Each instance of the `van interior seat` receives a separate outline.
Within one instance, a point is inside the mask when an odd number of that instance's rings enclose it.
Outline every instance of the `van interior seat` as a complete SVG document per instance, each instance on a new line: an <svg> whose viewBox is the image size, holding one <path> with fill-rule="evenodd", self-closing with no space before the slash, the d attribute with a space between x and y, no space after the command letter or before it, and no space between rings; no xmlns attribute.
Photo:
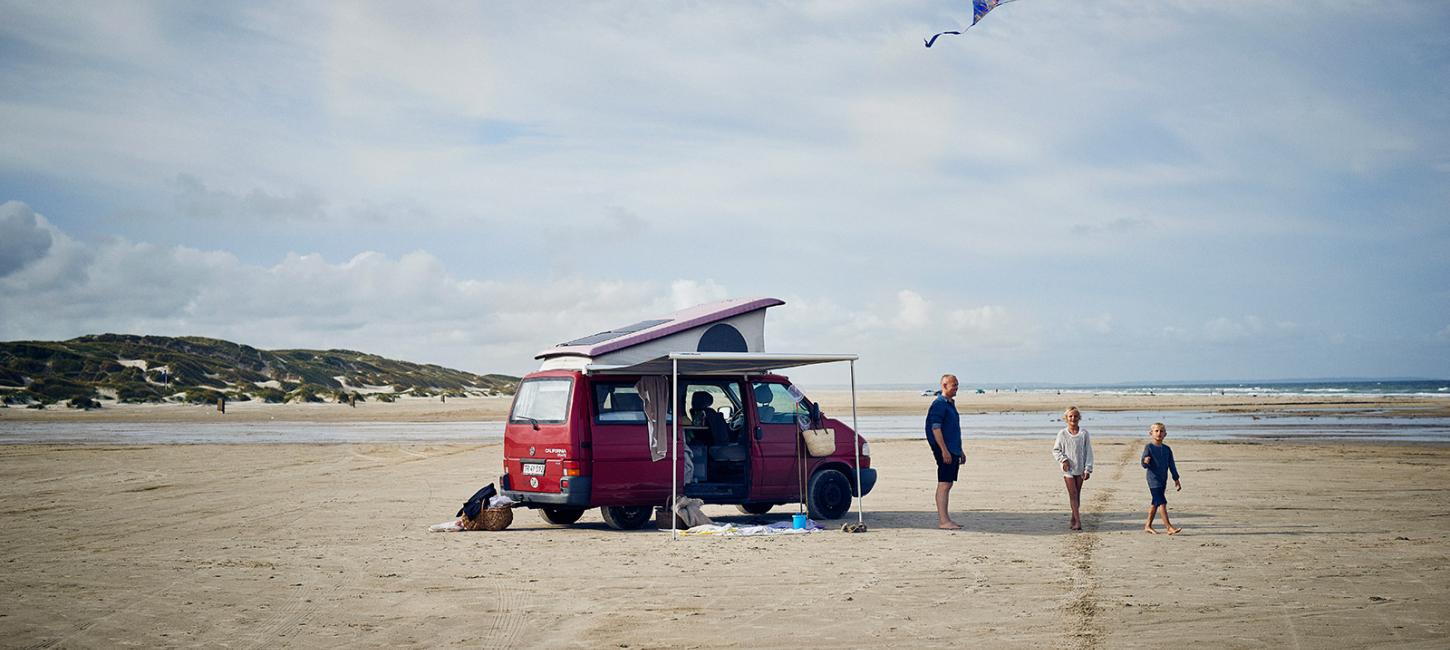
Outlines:
<svg viewBox="0 0 1450 650"><path fill-rule="evenodd" d="M743 462L748 460L748 454L743 445L735 444L732 433L723 415L711 407L714 399L708 392L696 391L691 396L691 410L692 420L700 423L708 429L708 456L710 460L721 462Z"/></svg>

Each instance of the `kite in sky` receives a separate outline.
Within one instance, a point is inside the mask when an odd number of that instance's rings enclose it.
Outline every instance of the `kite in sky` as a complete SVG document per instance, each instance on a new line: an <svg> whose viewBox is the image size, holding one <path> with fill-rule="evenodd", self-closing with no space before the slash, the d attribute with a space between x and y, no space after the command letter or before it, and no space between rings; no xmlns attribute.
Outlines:
<svg viewBox="0 0 1450 650"><path fill-rule="evenodd" d="M965 29L954 31L945 31L934 35L929 39L925 40L925 47L930 48L939 37L946 34L959 35L965 32L984 18L988 12L1000 5L1015 1L1016 0L973 0L973 4L974 12L972 24Z"/></svg>

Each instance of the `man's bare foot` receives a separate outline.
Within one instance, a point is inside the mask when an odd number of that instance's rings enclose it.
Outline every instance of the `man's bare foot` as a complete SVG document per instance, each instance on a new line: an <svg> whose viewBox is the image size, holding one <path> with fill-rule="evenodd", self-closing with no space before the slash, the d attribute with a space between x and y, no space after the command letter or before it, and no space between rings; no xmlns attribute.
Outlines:
<svg viewBox="0 0 1450 650"><path fill-rule="evenodd" d="M1182 528L1170 527L1167 529L1168 535L1174 535L1181 532Z"/></svg>
<svg viewBox="0 0 1450 650"><path fill-rule="evenodd" d="M939 523L939 529L946 530L958 530L962 529L962 526L953 521L948 521Z"/></svg>
<svg viewBox="0 0 1450 650"><path fill-rule="evenodd" d="M1070 530L1082 530L1081 522L1071 522L1070 525Z"/></svg>
<svg viewBox="0 0 1450 650"><path fill-rule="evenodd" d="M1151 534L1158 534L1158 532L1154 529L1150 527L1146 526L1143 529L1144 532Z"/></svg>

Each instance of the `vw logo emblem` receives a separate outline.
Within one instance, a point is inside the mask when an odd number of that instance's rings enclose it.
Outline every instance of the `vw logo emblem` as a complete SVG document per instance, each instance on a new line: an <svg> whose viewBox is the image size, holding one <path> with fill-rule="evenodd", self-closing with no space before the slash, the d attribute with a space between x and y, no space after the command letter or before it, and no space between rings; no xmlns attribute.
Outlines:
<svg viewBox="0 0 1450 650"><path fill-rule="evenodd" d="M539 488L539 480L535 477L530 477L530 484L531 488Z"/></svg>
<svg viewBox="0 0 1450 650"><path fill-rule="evenodd" d="M535 455L535 447L531 446L528 450L528 455L532 457L533 456Z"/></svg>

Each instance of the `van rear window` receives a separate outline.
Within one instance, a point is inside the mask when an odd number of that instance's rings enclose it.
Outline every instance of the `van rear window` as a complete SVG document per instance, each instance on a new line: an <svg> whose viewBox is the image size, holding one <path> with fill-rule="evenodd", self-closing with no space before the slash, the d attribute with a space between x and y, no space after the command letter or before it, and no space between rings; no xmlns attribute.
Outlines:
<svg viewBox="0 0 1450 650"><path fill-rule="evenodd" d="M540 378L524 380L519 386L510 419L514 423L562 423L566 421L572 393L572 378Z"/></svg>

